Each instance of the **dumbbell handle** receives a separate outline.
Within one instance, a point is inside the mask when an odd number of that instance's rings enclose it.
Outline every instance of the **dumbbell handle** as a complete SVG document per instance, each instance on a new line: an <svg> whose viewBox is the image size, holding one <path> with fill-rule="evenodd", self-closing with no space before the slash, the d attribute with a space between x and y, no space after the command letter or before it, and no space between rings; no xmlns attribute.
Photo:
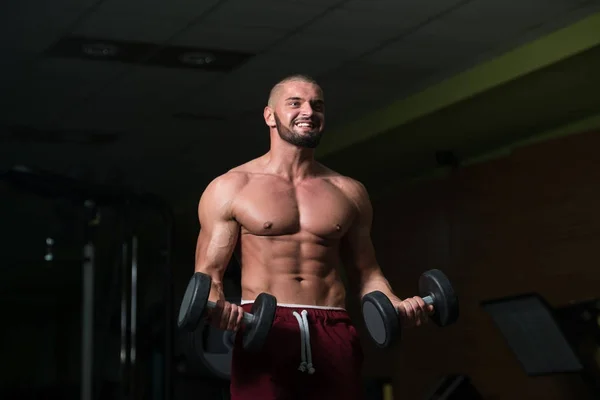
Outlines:
<svg viewBox="0 0 600 400"><path fill-rule="evenodd" d="M245 325L249 325L253 323L254 321L254 315L250 313L246 312L243 312L243 315L242 320ZM210 301L207 301L207 308L212 310L216 307L216 303L212 301L208 300Z"/></svg>
<svg viewBox="0 0 600 400"><path fill-rule="evenodd" d="M434 300L432 296L426 296L421 299L425 302L425 304L429 305L433 305L434 304Z"/></svg>
<svg viewBox="0 0 600 400"><path fill-rule="evenodd" d="M434 304L434 300L432 296L426 296L422 298L422 299L426 305L432 305ZM435 313L435 309L430 313L433 314Z"/></svg>

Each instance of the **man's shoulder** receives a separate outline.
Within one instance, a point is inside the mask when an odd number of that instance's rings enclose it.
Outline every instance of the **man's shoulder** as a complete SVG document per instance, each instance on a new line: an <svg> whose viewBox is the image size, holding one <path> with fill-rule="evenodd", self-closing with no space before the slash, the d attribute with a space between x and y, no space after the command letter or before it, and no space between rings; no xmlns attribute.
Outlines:
<svg viewBox="0 0 600 400"><path fill-rule="evenodd" d="M337 187L354 206L359 215L371 215L372 211L372 206L369 193L365 185L357 179L339 174L337 174L332 180Z"/></svg>
<svg viewBox="0 0 600 400"><path fill-rule="evenodd" d="M359 196L357 197L361 197L368 196L367 190L364 184L358 180L349 176L344 175L331 169L327 167L323 166L324 170L324 178L331 182L336 187L347 195L353 198Z"/></svg>
<svg viewBox="0 0 600 400"><path fill-rule="evenodd" d="M249 179L248 175L242 171L230 170L214 178L207 186L204 192L204 195L212 195L222 197L227 197L234 194L244 187L248 183Z"/></svg>
<svg viewBox="0 0 600 400"><path fill-rule="evenodd" d="M249 183L254 175L259 172L257 164L259 159L255 159L234 167L213 179L208 185L206 190L229 193L238 191Z"/></svg>

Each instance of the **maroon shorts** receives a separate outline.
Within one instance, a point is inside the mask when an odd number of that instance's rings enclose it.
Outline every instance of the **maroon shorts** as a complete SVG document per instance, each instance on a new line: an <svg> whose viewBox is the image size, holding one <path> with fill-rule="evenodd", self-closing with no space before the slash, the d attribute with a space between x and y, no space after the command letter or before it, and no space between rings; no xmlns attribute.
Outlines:
<svg viewBox="0 0 600 400"><path fill-rule="evenodd" d="M232 355L231 380L231 400L305 399L350 400L363 398L363 383L361 373L363 354L357 332L345 310L341 309L325 309L299 305L285 306L280 305L277 309L275 318L266 343L262 350L256 354L244 351L241 345L242 334L237 334ZM243 308L248 312L251 308L251 304L244 304Z"/></svg>

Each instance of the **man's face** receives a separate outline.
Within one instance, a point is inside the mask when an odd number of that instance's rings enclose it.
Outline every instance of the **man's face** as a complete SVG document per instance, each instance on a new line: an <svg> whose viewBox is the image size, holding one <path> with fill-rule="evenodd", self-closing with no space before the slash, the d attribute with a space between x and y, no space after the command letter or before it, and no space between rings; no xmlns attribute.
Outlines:
<svg viewBox="0 0 600 400"><path fill-rule="evenodd" d="M285 141L298 147L313 148L317 147L321 139L324 128L324 102L321 89L317 86L310 83L299 81L292 81L284 84L280 89L274 105L273 114L274 122L280 137Z"/></svg>

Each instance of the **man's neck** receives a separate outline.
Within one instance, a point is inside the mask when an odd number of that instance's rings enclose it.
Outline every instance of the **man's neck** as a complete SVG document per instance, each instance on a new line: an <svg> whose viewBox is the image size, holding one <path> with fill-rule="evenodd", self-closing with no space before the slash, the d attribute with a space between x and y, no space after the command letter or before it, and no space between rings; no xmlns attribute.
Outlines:
<svg viewBox="0 0 600 400"><path fill-rule="evenodd" d="M300 181L314 174L316 163L314 159L314 149L304 148L298 147L281 140L271 142L271 147L268 153L264 155L266 162L268 171L291 181Z"/></svg>

